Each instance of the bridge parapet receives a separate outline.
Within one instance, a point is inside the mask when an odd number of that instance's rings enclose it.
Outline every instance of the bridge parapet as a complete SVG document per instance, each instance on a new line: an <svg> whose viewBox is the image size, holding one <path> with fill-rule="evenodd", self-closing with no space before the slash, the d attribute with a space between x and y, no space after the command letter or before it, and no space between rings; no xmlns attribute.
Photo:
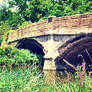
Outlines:
<svg viewBox="0 0 92 92"><path fill-rule="evenodd" d="M92 32L92 13L88 14L84 14L76 15L69 16L59 17L54 17L50 18L47 20L40 22L34 23L22 28L18 29L14 31L10 31L9 34L8 42L9 42L23 38L28 37L37 36L49 34L77 34L82 32L87 33L88 33Z"/></svg>

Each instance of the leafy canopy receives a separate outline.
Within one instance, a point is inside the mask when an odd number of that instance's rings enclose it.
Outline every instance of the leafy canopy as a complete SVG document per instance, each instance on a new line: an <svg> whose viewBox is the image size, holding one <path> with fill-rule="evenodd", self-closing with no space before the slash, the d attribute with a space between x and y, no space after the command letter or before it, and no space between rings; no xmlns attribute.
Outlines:
<svg viewBox="0 0 92 92"><path fill-rule="evenodd" d="M10 29L18 29L19 27L26 26L26 25L31 23L32 22L36 22L40 20L41 21L48 18L48 16L53 16L51 15L59 17L64 16L74 15L76 14L91 13L92 11L92 0L8 0L9 6L8 8L4 7L5 4L2 5L0 9L0 30L2 30L2 26L6 26L6 24L8 25ZM3 32L7 31L8 29L5 27L6 30L3 30ZM1 32L0 34L1 36Z"/></svg>

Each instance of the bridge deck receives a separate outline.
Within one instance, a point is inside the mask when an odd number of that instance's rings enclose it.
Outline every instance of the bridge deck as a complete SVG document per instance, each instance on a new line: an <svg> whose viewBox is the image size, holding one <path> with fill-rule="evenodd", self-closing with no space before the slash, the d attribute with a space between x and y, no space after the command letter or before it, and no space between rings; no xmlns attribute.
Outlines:
<svg viewBox="0 0 92 92"><path fill-rule="evenodd" d="M28 37L37 36L49 34L77 34L82 32L87 33L88 33L92 32L92 13L88 14L84 14L76 15L68 16L60 17L56 17L48 18L48 20L45 20L41 22L34 23L22 28L18 29L14 31L10 31L9 34L8 42L9 42L23 38ZM50 18L50 22L49 20Z"/></svg>

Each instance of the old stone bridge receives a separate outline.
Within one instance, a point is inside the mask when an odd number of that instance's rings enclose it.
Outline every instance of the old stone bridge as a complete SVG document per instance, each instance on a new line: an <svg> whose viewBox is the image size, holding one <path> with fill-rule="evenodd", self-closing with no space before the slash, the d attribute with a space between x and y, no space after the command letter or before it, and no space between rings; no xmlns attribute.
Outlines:
<svg viewBox="0 0 92 92"><path fill-rule="evenodd" d="M92 27L92 14L82 14L80 15L74 15L70 16L58 17L52 16L47 19L49 20L45 20L41 22L34 23L22 28L18 29L14 31L10 31L9 34L8 43L16 44L15 45L15 46L21 48L25 48L30 49L40 54L44 54L44 58L45 60L44 65L44 69L48 69L46 70L52 69L54 70L59 69L72 68L76 70L75 68L79 63L79 65L83 63L81 62L85 62L89 68L91 63L92 64Z"/></svg>

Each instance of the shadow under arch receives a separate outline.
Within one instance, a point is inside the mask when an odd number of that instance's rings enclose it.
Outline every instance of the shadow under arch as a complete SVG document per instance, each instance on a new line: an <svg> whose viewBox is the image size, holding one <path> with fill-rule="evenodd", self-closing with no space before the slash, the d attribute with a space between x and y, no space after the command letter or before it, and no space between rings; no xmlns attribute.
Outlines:
<svg viewBox="0 0 92 92"><path fill-rule="evenodd" d="M33 52L34 53L41 55L43 57L44 56L43 47L40 43L33 39L29 38L24 38L20 40L19 40L16 45L15 47L19 49L27 49ZM44 58L42 58L40 62L40 64L43 70L44 61ZM35 64L38 65L39 65L39 63ZM31 61L31 63L32 63L32 62Z"/></svg>
<svg viewBox="0 0 92 92"><path fill-rule="evenodd" d="M26 49L30 50L34 53L40 54L44 55L43 48L43 46L37 41L33 39L28 38L24 38L20 40L19 40L15 47L21 49Z"/></svg>
<svg viewBox="0 0 92 92"><path fill-rule="evenodd" d="M66 70L71 72L75 72L77 70L73 69L76 68L77 65L82 65L83 62L87 63L86 64L86 68L87 72L90 71L92 71L92 33L88 33L90 34L79 34L75 37L69 40L62 45L58 48L59 55L55 60L55 62L57 70L61 70L62 71ZM74 66L74 68L69 65L70 64ZM67 63L64 61L65 60L69 63Z"/></svg>

